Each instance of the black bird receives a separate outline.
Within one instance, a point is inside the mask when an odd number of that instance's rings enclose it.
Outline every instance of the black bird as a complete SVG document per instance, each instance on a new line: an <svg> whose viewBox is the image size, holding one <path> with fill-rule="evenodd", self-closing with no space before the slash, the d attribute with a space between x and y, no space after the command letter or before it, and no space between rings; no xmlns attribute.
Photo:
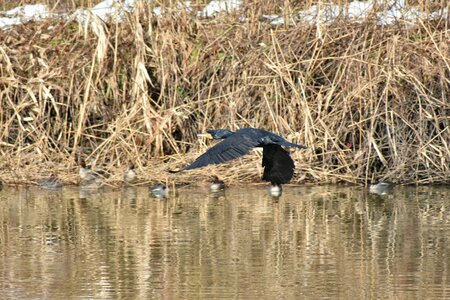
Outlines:
<svg viewBox="0 0 450 300"><path fill-rule="evenodd" d="M243 128L234 132L224 129L208 130L207 134L199 135L212 139L224 139L208 150L189 165L175 172L200 168L212 164L220 164L240 157L246 154L252 149L256 147L263 147L263 157L262 164L264 168L264 173L262 179L270 182L272 186L276 186L281 191L281 185L289 182L293 176L295 166L289 152L282 148L282 146L289 147L296 147L300 149L304 149L308 147L289 142L282 137L265 130L253 128Z"/></svg>
<svg viewBox="0 0 450 300"><path fill-rule="evenodd" d="M262 166L264 167L264 171L262 179L271 183L271 184L268 188L269 195L273 197L280 197L282 193L282 188L281 184L284 184L289 182L293 176L295 167L294 162L291 157L288 151L284 150L280 145L274 144L271 144L263 146L263 153Z"/></svg>

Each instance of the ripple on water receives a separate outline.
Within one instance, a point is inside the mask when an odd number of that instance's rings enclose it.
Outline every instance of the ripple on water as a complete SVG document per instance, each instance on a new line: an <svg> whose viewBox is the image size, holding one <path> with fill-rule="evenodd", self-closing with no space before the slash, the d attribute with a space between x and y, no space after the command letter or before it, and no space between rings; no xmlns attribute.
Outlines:
<svg viewBox="0 0 450 300"><path fill-rule="evenodd" d="M128 187L122 190L102 189L86 192L73 187L64 187L59 191L48 191L37 188L6 188L0 192L1 255L0 294L6 298L95 298L99 299L122 298L157 299L201 298L279 299L356 298L409 299L450 298L450 238L448 233L450 229L450 189L400 187L386 197L375 197L362 188L333 186L307 187L286 186L282 197L275 201L268 197L265 188L229 188L219 197L211 197L207 189L180 189L177 196L157 201L149 196L147 188Z"/></svg>

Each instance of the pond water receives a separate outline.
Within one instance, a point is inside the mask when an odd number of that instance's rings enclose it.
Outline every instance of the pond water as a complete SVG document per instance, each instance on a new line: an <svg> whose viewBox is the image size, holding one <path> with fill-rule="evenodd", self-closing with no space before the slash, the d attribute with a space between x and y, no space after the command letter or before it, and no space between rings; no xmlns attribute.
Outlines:
<svg viewBox="0 0 450 300"><path fill-rule="evenodd" d="M108 189L97 191L81 191L75 187L65 187L59 191L43 190L35 187L23 188L5 187L0 193L0 294L2 299L93 299L131 298L136 299L322 299L450 299L450 187L396 187L392 194L381 196L370 194L362 187L321 186L308 187L285 186L283 196L276 201L268 197L265 187L230 188L216 198L205 188L183 188L170 198L159 200L150 197L147 188Z"/></svg>

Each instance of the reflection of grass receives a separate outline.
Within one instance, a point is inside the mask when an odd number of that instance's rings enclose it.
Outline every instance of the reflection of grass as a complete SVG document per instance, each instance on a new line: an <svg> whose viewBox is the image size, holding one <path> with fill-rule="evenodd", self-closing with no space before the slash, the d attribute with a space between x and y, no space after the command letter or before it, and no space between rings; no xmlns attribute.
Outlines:
<svg viewBox="0 0 450 300"><path fill-rule="evenodd" d="M144 299L175 299L220 298L226 294L239 299L254 299L256 287L262 299L309 299L326 298L350 290L355 299L367 298L367 287L370 286L370 298L393 299L392 295L407 292L409 298L435 299L448 288L448 270L442 266L448 261L449 245L447 236L450 214L449 189L402 188L392 196L373 204L373 198L360 187L323 186L319 187L287 188L279 202L272 202L261 188L226 190L226 198L208 198L206 191L195 189L180 190L178 197L160 201L148 199L148 189L107 190L100 192L91 192L81 198L78 189L65 189L63 193L52 194L34 189L10 189L3 191L0 206L0 236L9 242L0 244L5 262L1 269L10 276L8 284L11 289L18 286L28 298L38 298L42 295L77 298L81 295L92 298L96 288L107 290L107 298L122 298L136 295ZM31 274L39 279L39 284L24 284L22 279ZM405 277L422 279L411 289L410 283L404 281ZM56 270L64 270L61 276L52 276Z"/></svg>

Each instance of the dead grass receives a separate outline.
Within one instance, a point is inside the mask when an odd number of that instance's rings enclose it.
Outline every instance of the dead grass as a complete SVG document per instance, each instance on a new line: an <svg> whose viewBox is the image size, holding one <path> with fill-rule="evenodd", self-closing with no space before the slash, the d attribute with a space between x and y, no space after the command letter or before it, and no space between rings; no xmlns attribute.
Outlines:
<svg viewBox="0 0 450 300"><path fill-rule="evenodd" d="M143 183L158 181L192 182L205 181L213 171L229 183L259 181L261 173L260 159L257 153L230 164L170 176L165 170L188 164L207 147L196 139L196 134L210 128L260 127L279 133L291 140L309 146L307 151L293 151L298 173L293 182L367 182L374 173L386 180L404 183L441 183L450 181L450 103L450 59L448 18L413 25L404 23L381 27L372 20L359 24L341 21L319 28L298 23L287 26L274 27L259 21L259 15L278 6L260 5L250 5L244 10L249 19L241 22L238 15L224 15L215 19L197 19L188 13L173 9L162 17L154 17L148 4L140 3L124 22L105 23L97 20L88 25L74 20L50 20L28 23L0 33L0 154L0 178L7 183L26 183L55 171L67 182L78 182L76 162L80 157L104 166L111 174L110 183L119 182L129 160L136 162Z"/></svg>

